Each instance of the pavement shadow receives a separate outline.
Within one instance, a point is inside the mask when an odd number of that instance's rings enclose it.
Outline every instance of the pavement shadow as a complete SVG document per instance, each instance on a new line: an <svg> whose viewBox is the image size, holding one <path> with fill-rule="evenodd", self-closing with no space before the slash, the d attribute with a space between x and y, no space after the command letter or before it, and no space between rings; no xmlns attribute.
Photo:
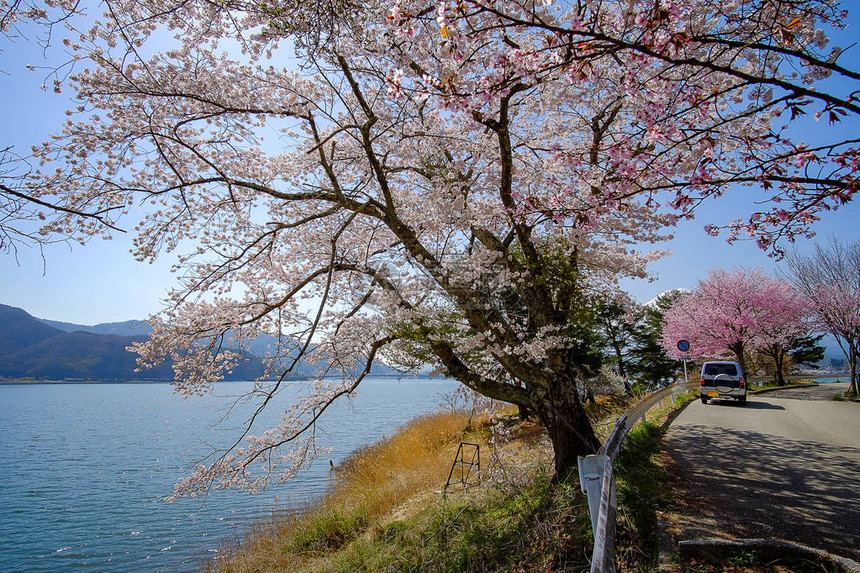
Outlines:
<svg viewBox="0 0 860 573"><path fill-rule="evenodd" d="M747 409L758 410L780 410L784 411L785 407L779 405L773 404L767 402L763 402L748 400L746 407Z"/></svg>
<svg viewBox="0 0 860 573"><path fill-rule="evenodd" d="M734 400L712 400L708 403L708 407L727 407L744 408L758 410L786 410L783 406L776 405L765 402L761 402L750 400L744 405Z"/></svg>
<svg viewBox="0 0 860 573"><path fill-rule="evenodd" d="M860 449L823 445L819 443L779 438L754 432L715 432L712 426L691 425L684 427L683 434L674 434L667 441L668 452L675 461L675 486L681 490L677 515L682 539L709 538L777 538L819 548L860 561L860 550L856 543L860 529L860 508L854 488L860 481ZM773 407L769 405L751 402L747 406Z"/></svg>

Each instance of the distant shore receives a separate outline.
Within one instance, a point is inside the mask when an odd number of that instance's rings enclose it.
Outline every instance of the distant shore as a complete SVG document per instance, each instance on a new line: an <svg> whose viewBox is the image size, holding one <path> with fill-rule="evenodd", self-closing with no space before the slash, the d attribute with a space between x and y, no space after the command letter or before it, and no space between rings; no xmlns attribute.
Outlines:
<svg viewBox="0 0 860 573"><path fill-rule="evenodd" d="M0 379L0 385L48 384L54 385L71 384L167 384L172 381L166 379L144 380L99 380L77 379L63 379L59 380L47 379L28 379L30 378L14 379Z"/></svg>
<svg viewBox="0 0 860 573"><path fill-rule="evenodd" d="M11 378L0 378L0 385L50 384L52 385L73 384L168 384L173 382L173 380L167 379L141 379L137 380L117 379L76 379L72 378L66 379L57 379ZM429 380L434 379L445 380L445 376L436 376L424 374L408 375L397 375L390 374L386 375L376 375L370 376L366 379L388 379L392 380L405 379L424 379ZM312 379L309 377L290 377L284 379L288 381L299 381ZM228 380L222 382L242 382L246 380ZM270 379L267 381L273 381L276 379Z"/></svg>

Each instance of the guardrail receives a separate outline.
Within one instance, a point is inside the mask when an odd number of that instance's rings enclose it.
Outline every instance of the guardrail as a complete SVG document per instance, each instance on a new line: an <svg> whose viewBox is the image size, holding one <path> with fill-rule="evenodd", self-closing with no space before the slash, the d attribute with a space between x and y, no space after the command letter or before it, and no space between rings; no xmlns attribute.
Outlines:
<svg viewBox="0 0 860 573"><path fill-rule="evenodd" d="M613 464L630 429L657 404L668 398L698 386L698 382L683 382L668 386L647 396L617 419L615 426L597 454L579 458L579 472L582 491L588 495L594 538L594 545L591 564L591 573L612 573L616 572L614 551L616 514L617 506Z"/></svg>

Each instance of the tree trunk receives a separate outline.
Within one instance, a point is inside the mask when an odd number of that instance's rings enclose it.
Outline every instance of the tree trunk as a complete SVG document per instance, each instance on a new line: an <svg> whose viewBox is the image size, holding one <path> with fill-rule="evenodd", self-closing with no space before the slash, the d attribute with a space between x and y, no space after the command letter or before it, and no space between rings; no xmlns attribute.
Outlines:
<svg viewBox="0 0 860 573"><path fill-rule="evenodd" d="M775 365L775 378L777 386L781 387L786 385L783 372L784 366L785 354L784 350L776 349L773 356Z"/></svg>
<svg viewBox="0 0 860 573"><path fill-rule="evenodd" d="M782 387L786 385L786 384L782 370L779 366L776 370L775 373L775 380L778 387Z"/></svg>
<svg viewBox="0 0 860 573"><path fill-rule="evenodd" d="M857 373L857 352L854 342L850 342L848 355L849 361L850 383L848 392L853 393L860 398L860 384L858 384Z"/></svg>
<svg viewBox="0 0 860 573"><path fill-rule="evenodd" d="M729 349L735 354L738 363L745 378L749 378L744 357L744 344L741 342L740 342L729 345Z"/></svg>
<svg viewBox="0 0 860 573"><path fill-rule="evenodd" d="M613 345L618 365L618 373L624 382L625 391L629 397L633 397L634 395L632 387L628 381L627 372L626 370L621 346L613 340Z"/></svg>
<svg viewBox="0 0 860 573"><path fill-rule="evenodd" d="M518 417L519 417L521 421L527 421L530 416L530 412L529 410L526 406L518 405L517 404L518 412Z"/></svg>
<svg viewBox="0 0 860 573"><path fill-rule="evenodd" d="M546 428L553 447L555 470L555 479L563 479L571 469L577 466L577 457L595 453L600 448L600 443L594 432L576 388L575 379L564 377L555 382L550 389L545 401L541 405L538 415Z"/></svg>
<svg viewBox="0 0 860 573"><path fill-rule="evenodd" d="M522 404L517 404L518 411L518 415L521 421L527 421L531 415L531 413L528 407ZM519 388L523 387L523 386L520 380L515 380L515 386Z"/></svg>

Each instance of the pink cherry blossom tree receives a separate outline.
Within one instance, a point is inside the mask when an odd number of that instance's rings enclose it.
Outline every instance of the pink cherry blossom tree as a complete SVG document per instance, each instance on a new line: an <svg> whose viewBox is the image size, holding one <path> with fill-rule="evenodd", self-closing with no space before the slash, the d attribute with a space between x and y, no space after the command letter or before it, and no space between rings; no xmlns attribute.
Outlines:
<svg viewBox="0 0 860 573"><path fill-rule="evenodd" d="M845 244L834 237L823 245L818 244L812 253L806 256L795 253L790 254L786 259L789 278L798 292L807 302L812 311L816 324L820 331L832 334L836 339L848 362L851 382L850 391L858 393L857 361L860 356L860 240Z"/></svg>
<svg viewBox="0 0 860 573"><path fill-rule="evenodd" d="M827 28L842 26L844 15L833 0L764 0L730 3L695 0L622 0L570 2L473 1L263 2L187 0L106 1L107 14L89 29L71 30L67 47L88 60L68 81L81 102L59 134L38 151L45 168L30 181L30 194L82 212L104 213L112 225L138 215L135 256L147 260L166 250L181 250L177 285L149 343L138 346L144 366L172 357L180 392L203 392L240 358L231 347L265 332L282 341L270 355L272 380L259 380L255 393L261 410L274 402L297 356L319 360L321 372L314 389L286 411L278 428L242 439L178 486L177 494L194 494L211 487L261 488L273 474L288 478L316 448L314 425L333 400L354 393L378 356L406 368L427 362L481 394L525 407L547 427L559 474L598 444L579 397L594 364L586 306L593 294L612 295L620 276L645 276L647 263L661 254L640 251L707 199L722 196L735 184L751 186L768 207L733 225L732 233L747 229L765 247L778 248L777 237L804 234L817 213L849 200L857 190L854 175L860 164L855 143L823 124L823 143L808 145L792 140L782 128L809 109L833 122L860 114L860 106L851 96L860 75L840 65L840 51L827 49ZM100 222L61 213L43 229L47 233L78 227L85 234L111 234ZM845 81L822 85L818 81L834 74Z"/></svg>
<svg viewBox="0 0 860 573"><path fill-rule="evenodd" d="M676 345L679 340L688 340L691 346L690 354L697 357L735 358L747 376L746 354L755 350L763 350L776 361L783 357L795 340L809 334L810 328L805 305L794 293L789 284L769 277L759 269L736 268L730 271L721 269L712 270L691 294L680 297L665 315L662 337L664 346L673 357L682 356ZM782 364L778 363L774 366L781 372Z"/></svg>

